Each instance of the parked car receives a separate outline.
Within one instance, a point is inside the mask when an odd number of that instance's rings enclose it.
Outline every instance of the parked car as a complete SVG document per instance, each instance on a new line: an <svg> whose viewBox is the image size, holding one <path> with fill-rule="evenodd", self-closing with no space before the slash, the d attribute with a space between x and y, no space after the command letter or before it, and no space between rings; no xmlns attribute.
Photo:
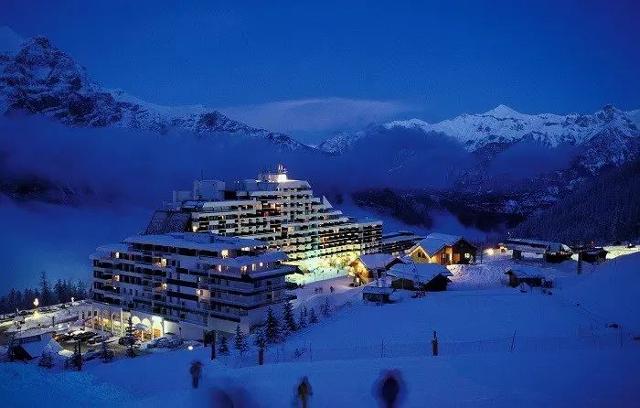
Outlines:
<svg viewBox="0 0 640 408"><path fill-rule="evenodd" d="M101 351L97 350L89 350L82 355L83 360L85 361L89 361L100 357L101 355Z"/></svg>
<svg viewBox="0 0 640 408"><path fill-rule="evenodd" d="M138 341L134 338L128 337L127 336L123 336L118 339L118 344L123 346L127 346L131 344L134 344Z"/></svg>
<svg viewBox="0 0 640 408"><path fill-rule="evenodd" d="M88 345L97 345L101 343L105 340L105 336L99 334L89 339L87 342Z"/></svg>

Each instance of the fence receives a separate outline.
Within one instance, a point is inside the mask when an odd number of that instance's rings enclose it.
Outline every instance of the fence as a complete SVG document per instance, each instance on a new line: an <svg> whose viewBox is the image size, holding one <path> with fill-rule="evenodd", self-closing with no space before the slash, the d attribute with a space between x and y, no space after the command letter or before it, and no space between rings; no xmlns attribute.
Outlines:
<svg viewBox="0 0 640 408"><path fill-rule="evenodd" d="M574 336L554 337L547 337L519 336L515 333L509 337L468 341L438 341L439 356L449 356L479 353L508 353L531 352L535 353L552 352L567 350L601 350L640 347L640 339L634 338L631 334L620 330L604 333L587 333ZM378 343L361 344L339 347L317 347L311 344L296 347L285 344L272 346L265 351L264 358L264 364L272 364L292 362L306 362L321 361L432 356L432 348L431 339L427 338L424 342L395 343L388 343L381 339ZM258 351L251 351L242 356L220 356L221 361L232 367L241 367L258 365Z"/></svg>

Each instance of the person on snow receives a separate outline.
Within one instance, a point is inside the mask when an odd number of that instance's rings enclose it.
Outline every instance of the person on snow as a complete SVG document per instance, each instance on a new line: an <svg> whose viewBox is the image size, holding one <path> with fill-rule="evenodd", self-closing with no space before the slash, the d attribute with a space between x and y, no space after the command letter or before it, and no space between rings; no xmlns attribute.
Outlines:
<svg viewBox="0 0 640 408"><path fill-rule="evenodd" d="M403 398L405 389L399 370L388 370L390 371L383 372L374 389L374 395L378 400L381 407L388 408L394 408L399 407Z"/></svg>
<svg viewBox="0 0 640 408"><path fill-rule="evenodd" d="M194 388L198 388L199 382L201 376L202 368L202 363L198 361L195 361L191 363L191 365L189 371L192 378L192 387Z"/></svg>
<svg viewBox="0 0 640 408"><path fill-rule="evenodd" d="M302 408L307 408L308 406L310 397L313 395L312 389L307 376L304 376L301 381L297 388L296 393L297 400Z"/></svg>

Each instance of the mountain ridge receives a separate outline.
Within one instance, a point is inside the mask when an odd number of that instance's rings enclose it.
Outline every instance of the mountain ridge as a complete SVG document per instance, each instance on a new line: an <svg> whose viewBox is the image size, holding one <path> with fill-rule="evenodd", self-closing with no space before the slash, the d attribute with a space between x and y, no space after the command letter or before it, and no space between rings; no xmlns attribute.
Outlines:
<svg viewBox="0 0 640 408"><path fill-rule="evenodd" d="M477 114L464 114L432 124L417 118L389 122L377 126L387 129L401 128L410 129L417 129L424 132L442 133L459 141L470 152L476 151L492 143L513 143L527 138L544 144L550 147L555 147L566 143L576 145L585 144L599 131L606 127L617 127L623 134L637 136L639 132L640 110L625 112L607 104L600 110L592 114L573 113L564 115L550 113L532 114L521 113L503 104L486 112ZM366 129L351 133L342 133L328 138L319 144L318 148L332 154L342 154L356 142L366 137Z"/></svg>
<svg viewBox="0 0 640 408"><path fill-rule="evenodd" d="M24 41L17 51L0 53L0 108L4 114L9 115L18 112L43 115L70 126L87 127L103 127L112 126L148 130L165 134L174 129L191 131L202 137L210 137L219 133L267 140L283 151L315 150L284 134L253 127L232 119L218 111L200 105L189 107L165 107L140 100L119 90L112 90L101 86L87 75L85 68L66 53L52 45L49 39L39 36Z"/></svg>

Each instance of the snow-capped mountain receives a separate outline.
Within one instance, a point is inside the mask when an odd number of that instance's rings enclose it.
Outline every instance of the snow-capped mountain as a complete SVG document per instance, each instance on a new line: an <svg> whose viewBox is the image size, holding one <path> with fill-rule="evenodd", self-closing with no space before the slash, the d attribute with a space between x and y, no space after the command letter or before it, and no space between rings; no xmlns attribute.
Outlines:
<svg viewBox="0 0 640 408"><path fill-rule="evenodd" d="M610 105L591 115L579 114L558 115L549 113L533 115L520 113L504 105L500 105L490 111L479 114L464 114L457 117L433 124L417 119L389 122L381 126L387 129L416 129L426 132L439 132L458 140L469 151L475 151L491 144L509 144L523 140L535 141L550 147L556 147L563 144L580 145L593 139L603 132L609 132L614 128L620 135L636 137L639 133L637 124L640 119L640 110L629 112L623 112ZM322 142L318 147L330 153L342 153L359 140L367 136L363 131L352 134L341 133Z"/></svg>
<svg viewBox="0 0 640 408"><path fill-rule="evenodd" d="M111 126L155 131L164 134L173 129L191 131L202 137L211 137L217 134L225 134L239 137L264 139L273 143L279 150L288 151L311 148L294 140L287 135L253 127L229 118L221 113L203 106L167 107L144 102L121 91L107 89L92 81L83 67L69 55L53 46L46 37L36 37L25 41L16 48L17 39L13 37L0 50L0 111L5 114L16 112L45 115L68 125L82 127L104 127Z"/></svg>

